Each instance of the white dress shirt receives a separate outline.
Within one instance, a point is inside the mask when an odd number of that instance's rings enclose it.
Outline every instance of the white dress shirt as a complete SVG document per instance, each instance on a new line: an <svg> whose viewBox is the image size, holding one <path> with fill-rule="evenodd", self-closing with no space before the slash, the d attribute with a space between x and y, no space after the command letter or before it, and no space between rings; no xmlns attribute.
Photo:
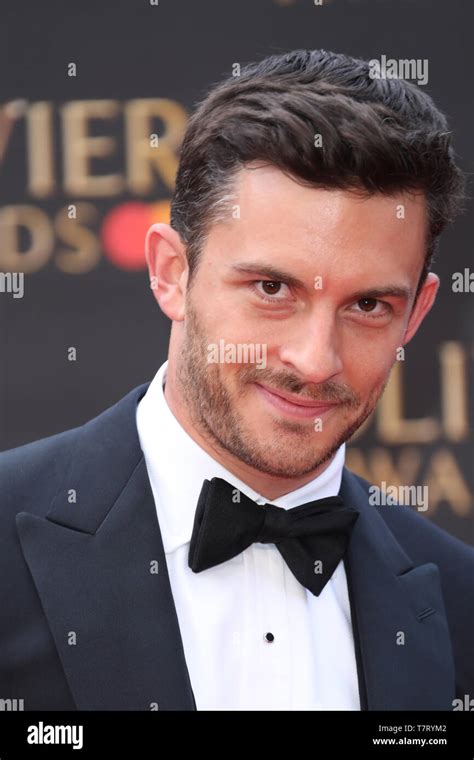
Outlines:
<svg viewBox="0 0 474 760"><path fill-rule="evenodd" d="M307 484L273 501L267 500L230 472L199 446L183 428L170 410L163 391L168 361L158 371L137 408L137 428L153 493L188 670L198 710L360 710L360 704L351 617L345 569L342 560L320 595L316 597L297 581L274 544L255 543L230 560L198 573L188 568L188 553L197 502L205 478L221 477L261 505L266 502L288 509L312 500L338 494L345 454L344 443L324 472ZM274 634L272 643L266 640L266 633Z"/></svg>

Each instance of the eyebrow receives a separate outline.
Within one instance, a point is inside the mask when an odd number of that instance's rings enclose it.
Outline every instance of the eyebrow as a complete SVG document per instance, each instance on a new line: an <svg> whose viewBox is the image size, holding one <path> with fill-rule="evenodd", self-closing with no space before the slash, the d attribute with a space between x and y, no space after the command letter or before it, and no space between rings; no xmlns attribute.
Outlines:
<svg viewBox="0 0 474 760"><path fill-rule="evenodd" d="M374 298L391 297L402 298L409 300L413 293L412 289L408 287L395 285L389 286L372 288L352 294L352 298L356 299L367 298Z"/></svg>
<svg viewBox="0 0 474 760"><path fill-rule="evenodd" d="M306 287L303 282L289 273L268 264L261 264L250 262L238 262L232 265L232 269L239 272L250 274L264 274L270 280L274 280L283 281L292 286L302 288Z"/></svg>
<svg viewBox="0 0 474 760"><path fill-rule="evenodd" d="M249 274L262 274L270 280L282 281L294 287L303 289L308 286L301 280L288 273L269 264L249 262L237 262L230 267L237 272ZM399 298L410 299L413 294L412 288L402 285L386 285L388 286L373 287L353 293L350 297L354 299L369 298L394 297Z"/></svg>

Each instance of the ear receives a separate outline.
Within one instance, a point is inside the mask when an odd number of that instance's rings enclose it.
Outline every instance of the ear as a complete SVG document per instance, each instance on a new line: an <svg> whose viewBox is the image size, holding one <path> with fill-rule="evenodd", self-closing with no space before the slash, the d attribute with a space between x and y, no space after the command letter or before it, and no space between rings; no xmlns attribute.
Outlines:
<svg viewBox="0 0 474 760"><path fill-rule="evenodd" d="M155 298L163 312L173 321L182 321L184 317L185 296L188 273L188 265L184 246L179 235L169 224L161 223L155 223L148 230L145 242L145 250L151 288Z"/></svg>
<svg viewBox="0 0 474 760"><path fill-rule="evenodd" d="M433 273L428 273L427 277L420 291L418 298L410 316L404 335L403 345L405 345L413 338L422 322L430 310L435 300L440 283L439 277Z"/></svg>

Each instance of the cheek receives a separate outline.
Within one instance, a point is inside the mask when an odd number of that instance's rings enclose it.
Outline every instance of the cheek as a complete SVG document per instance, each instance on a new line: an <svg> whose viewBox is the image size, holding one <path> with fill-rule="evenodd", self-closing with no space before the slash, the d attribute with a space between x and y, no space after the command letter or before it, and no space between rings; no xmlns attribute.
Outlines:
<svg viewBox="0 0 474 760"><path fill-rule="evenodd" d="M397 357L397 349L399 348L398 335L394 341L392 336L388 336L384 330L378 335L367 336L367 340L349 340L345 342L341 357L343 365L342 373L344 381L356 392L360 394L362 398L366 397L371 391L384 383Z"/></svg>
<svg viewBox="0 0 474 760"><path fill-rule="evenodd" d="M386 381L393 364L393 356L388 357L379 355L369 356L365 354L354 358L352 362L344 365L344 379L353 390L362 398L366 398L375 390L381 387Z"/></svg>
<svg viewBox="0 0 474 760"><path fill-rule="evenodd" d="M341 357L345 366L362 367L371 367L382 372L387 372L397 357L397 351L400 347L403 337L403 330L400 329L400 325L385 329L369 328L362 330L347 330L341 342Z"/></svg>

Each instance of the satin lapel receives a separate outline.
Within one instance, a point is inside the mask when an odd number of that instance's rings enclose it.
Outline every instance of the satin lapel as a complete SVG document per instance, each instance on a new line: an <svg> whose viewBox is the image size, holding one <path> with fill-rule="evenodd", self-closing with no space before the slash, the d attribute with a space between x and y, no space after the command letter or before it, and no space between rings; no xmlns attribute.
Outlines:
<svg viewBox="0 0 474 760"><path fill-rule="evenodd" d="M195 705L184 654L153 497L135 425L136 404L147 389L145 385L137 388L113 407L83 427L76 449L71 457L68 473L46 517L42 518L28 513L18 513L17 524L21 544L57 647L69 685L79 710L194 710Z"/></svg>
<svg viewBox="0 0 474 760"><path fill-rule="evenodd" d="M375 507L369 505L367 493L358 479L345 467L340 492L347 505L358 509L360 515L354 528L345 563L346 567L356 641L356 647L359 651L359 678L362 702L364 702L364 683L368 710L451 710L455 694L454 669L450 639L441 590L438 567L432 563L414 566ZM406 509L401 506L392 508Z"/></svg>

